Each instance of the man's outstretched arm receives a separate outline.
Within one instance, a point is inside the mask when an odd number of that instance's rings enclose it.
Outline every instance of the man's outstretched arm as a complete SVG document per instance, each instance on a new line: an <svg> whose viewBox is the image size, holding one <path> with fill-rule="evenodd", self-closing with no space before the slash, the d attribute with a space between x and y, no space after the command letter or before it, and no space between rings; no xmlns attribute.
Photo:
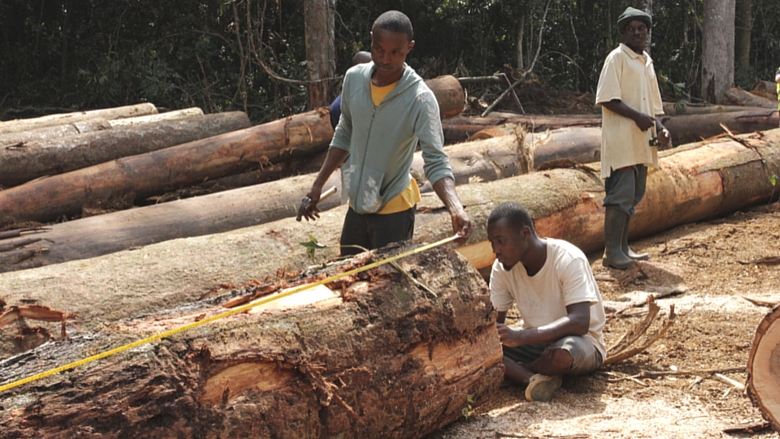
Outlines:
<svg viewBox="0 0 780 439"><path fill-rule="evenodd" d="M472 225L469 217L462 205L456 192L454 180L449 177L443 177L436 181L433 185L434 190L444 204L451 216L453 229L453 233L458 233L461 237L456 241L460 244L464 244L468 239L472 232Z"/></svg>
<svg viewBox="0 0 780 439"><path fill-rule="evenodd" d="M304 212L303 216L308 220L316 220L319 216L320 209L317 207L322 191L323 186L331 175L345 160L348 156L349 152L343 149L333 147L328 150L325 160L310 190L306 195L311 201Z"/></svg>

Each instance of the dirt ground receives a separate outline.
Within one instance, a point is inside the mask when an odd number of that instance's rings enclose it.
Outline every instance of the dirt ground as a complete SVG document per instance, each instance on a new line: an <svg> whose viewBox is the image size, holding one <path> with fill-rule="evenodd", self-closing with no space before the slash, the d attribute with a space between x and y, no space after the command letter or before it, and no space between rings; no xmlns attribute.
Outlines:
<svg viewBox="0 0 780 439"><path fill-rule="evenodd" d="M646 297L647 293L680 289L685 293L657 300L661 308L660 318L666 317L672 304L678 316L668 334L645 352L586 377L566 379L561 390L550 403L526 403L521 387L502 387L495 397L473 410L468 418L431 435L427 439L527 438L710 438L735 437L780 438L780 434L770 429L753 434L727 434L722 430L739 424L761 422L762 416L742 391L711 375L696 372L711 369L745 368L757 326L771 308L755 305L741 296L780 303L780 266L749 263L764 257L780 256L780 202L718 219L684 226L632 243L632 249L651 253L651 260L641 264L644 270L620 283L622 272L601 267L600 255L589 255L608 312ZM643 307L628 316L612 318L607 323L605 336L609 347L629 328L642 318ZM692 373L654 378L635 377L644 371L688 371ZM746 371L723 374L743 384L747 378Z"/></svg>

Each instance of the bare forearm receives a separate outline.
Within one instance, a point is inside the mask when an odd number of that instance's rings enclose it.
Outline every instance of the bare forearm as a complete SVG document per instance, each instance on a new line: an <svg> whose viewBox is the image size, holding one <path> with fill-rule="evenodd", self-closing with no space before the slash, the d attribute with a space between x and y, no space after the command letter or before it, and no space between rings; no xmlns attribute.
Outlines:
<svg viewBox="0 0 780 439"><path fill-rule="evenodd" d="M456 192L454 180L448 177L444 177L436 181L433 186L434 191L444 204L450 214L454 214L463 210L463 207Z"/></svg>
<svg viewBox="0 0 780 439"><path fill-rule="evenodd" d="M573 335L580 336L588 333L588 326L575 321L568 316L559 319L547 325L536 328L522 330L521 335L524 344L542 344L551 343L564 337Z"/></svg>
<svg viewBox="0 0 780 439"><path fill-rule="evenodd" d="M658 121L654 116L639 112L626 104L620 100L611 100L613 101L599 103L601 106L621 116L631 119L637 125L640 130L644 131L651 128Z"/></svg>
<svg viewBox="0 0 780 439"><path fill-rule="evenodd" d="M321 189L331 175L344 161L348 157L349 153L343 149L337 148L329 148L326 158L312 186Z"/></svg>
<svg viewBox="0 0 780 439"><path fill-rule="evenodd" d="M460 236L456 241L460 246L466 243L472 232L471 220L462 205L455 189L455 183L453 179L448 177L444 177L436 181L433 186L434 190L445 205L451 217L453 229L453 233Z"/></svg>

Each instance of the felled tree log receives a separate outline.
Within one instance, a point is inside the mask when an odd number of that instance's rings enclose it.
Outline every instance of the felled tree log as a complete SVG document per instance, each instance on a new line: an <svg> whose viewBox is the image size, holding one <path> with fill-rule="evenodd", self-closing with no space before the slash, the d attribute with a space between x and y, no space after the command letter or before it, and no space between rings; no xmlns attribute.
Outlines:
<svg viewBox="0 0 780 439"><path fill-rule="evenodd" d="M301 200L311 187L315 174L303 175L198 197L168 202L50 225L45 231L34 235L40 240L32 244L24 241L25 237L7 240L7 245L17 249L16 242L23 242L27 251L25 259L4 263L0 252L0 272L11 271L93 257L172 239L218 233L295 216ZM513 135L445 147L453 168L453 174L458 185L498 180L522 173L516 137ZM582 142L583 132L558 129L550 138L536 138L527 134L524 142L530 146L536 141L542 145L536 150L537 158L553 159L563 150L569 149L568 160L584 162L589 156L576 148L588 143ZM340 206L341 190L340 176L337 171L324 186L337 186L338 194L318 204L323 211ZM432 190L424 176L422 155L416 153L411 172L419 180L423 193ZM585 150L598 153L598 137Z"/></svg>
<svg viewBox="0 0 780 439"><path fill-rule="evenodd" d="M135 117L123 118L110 120L109 122L112 128L118 128L123 127L167 120L181 119L186 117L195 116L201 116L204 114L201 108L195 107L185 109L169 111L167 112Z"/></svg>
<svg viewBox="0 0 780 439"><path fill-rule="evenodd" d="M445 75L425 81L426 85L431 89L434 94L439 105L441 119L446 119L454 117L458 115L462 112L465 105L465 93L460 83L457 78L451 75Z"/></svg>
<svg viewBox="0 0 780 439"><path fill-rule="evenodd" d="M333 131L328 120L327 111L315 111L257 126L138 155L123 158L82 169L34 181L0 192L0 217L10 217L20 221L26 220L46 222L65 215L70 216L80 214L84 207L106 205L118 198L142 198L188 186L209 179L244 171L253 166L306 156L325 149Z"/></svg>
<svg viewBox="0 0 780 439"><path fill-rule="evenodd" d="M48 140L26 142L12 147L0 148L0 166L4 171L0 176L0 186L11 187L45 176L52 176L130 156L146 153L250 127L251 123L244 112L227 112L223 113L188 117L183 119L171 119L93 132ZM45 204L50 201L37 199L39 203ZM142 173L138 178L145 178Z"/></svg>
<svg viewBox="0 0 780 439"><path fill-rule="evenodd" d="M25 144L32 141L44 141L69 136L101 130L111 129L110 121L100 118L88 119L67 124L51 126L0 135L0 151L21 147Z"/></svg>
<svg viewBox="0 0 780 439"><path fill-rule="evenodd" d="M764 417L770 422L775 430L780 432L780 372L777 367L780 363L780 305L769 312L758 326L754 340L748 360L748 380L747 392L754 405L759 408Z"/></svg>
<svg viewBox="0 0 780 439"><path fill-rule="evenodd" d="M150 103L141 104L112 108L50 115L37 118L12 120L10 121L0 122L0 134L4 134L49 126L67 124L94 118L100 118L109 120L153 114L158 112L156 107Z"/></svg>
<svg viewBox="0 0 780 439"><path fill-rule="evenodd" d="M166 120L180 119L190 116L204 115L200 108L189 108L191 109L178 110L144 116L130 117L120 119L108 120L101 118L94 118L82 121L51 126L0 135L0 149L22 147L27 143L35 141L47 141L58 138L95 131Z"/></svg>
<svg viewBox="0 0 780 439"><path fill-rule="evenodd" d="M318 252L317 262L335 255L346 208L342 206L322 213L316 222L297 222L292 218L220 234L170 241L95 258L0 275L4 298L9 306L24 304L32 300L42 305L77 314L83 319L79 324L86 329L94 328L99 322L116 320L197 299L224 282L240 285L254 279L274 278L281 266L293 271L312 264L300 243L313 237L329 247ZM661 169L650 172L646 197L637 207L637 215L632 219L631 238L647 236L679 225L725 215L743 208L777 199L780 193L771 183L770 176L780 174L780 129L763 133L763 138L740 137L740 142L727 139L682 146L662 153ZM567 239L587 253L603 249L604 191L597 164L570 169L553 169L491 182L458 186L458 194L474 224L474 232L468 244L458 249L477 268L488 270L494 259L486 234L486 219L495 206L504 201L517 201L527 207L534 218L540 236ZM416 217L415 242L432 242L451 235L451 218L435 195L424 194ZM0 353L13 352L12 334L0 336ZM180 216L195 214L194 210L180 210ZM175 257L171 255L198 255L194 257ZM81 236L90 236L86 227Z"/></svg>
<svg viewBox="0 0 780 439"><path fill-rule="evenodd" d="M0 426L5 437L69 438L89 432L105 438L134 437L160 437L367 438L420 438L462 417L471 397L476 406L494 393L503 377L502 352L495 328L495 317L486 284L469 264L452 250L436 249L399 260L400 265L438 295L433 297L396 270L385 266L367 271L367 285L344 293L343 299L325 288L324 299L305 307L314 293L310 290L291 297L301 297L304 305L268 306L213 322L206 326L51 377L0 396L3 408ZM81 358L85 352L95 352L225 311L217 299L113 324L99 333L74 336L66 342L47 345L2 363L0 381L7 382ZM388 254L366 255L355 259L380 259Z"/></svg>
<svg viewBox="0 0 780 439"><path fill-rule="evenodd" d="M733 105L693 104L688 103L678 108L677 103L664 102L663 105L664 114L667 116L683 115L704 114L731 112L758 111L766 110L764 107L749 107Z"/></svg>
<svg viewBox="0 0 780 439"><path fill-rule="evenodd" d="M443 121L443 128L445 139L445 143L450 144L467 141L474 134L488 127L510 124L521 124L525 126L527 131L537 132L568 127L595 127L601 125L601 114L577 115L543 116L537 115L515 115L508 113L501 113L496 117L470 117L460 116Z"/></svg>
<svg viewBox="0 0 780 439"><path fill-rule="evenodd" d="M777 128L779 123L778 112L768 109L746 111L683 115L662 117L662 122L672 135L673 142L677 144L689 143L724 134L725 132L721 124L726 126L733 134L740 134Z"/></svg>
<svg viewBox="0 0 780 439"><path fill-rule="evenodd" d="M770 99L752 94L737 87L732 87L726 92L725 99L726 103L732 105L736 105L777 109L777 102Z"/></svg>

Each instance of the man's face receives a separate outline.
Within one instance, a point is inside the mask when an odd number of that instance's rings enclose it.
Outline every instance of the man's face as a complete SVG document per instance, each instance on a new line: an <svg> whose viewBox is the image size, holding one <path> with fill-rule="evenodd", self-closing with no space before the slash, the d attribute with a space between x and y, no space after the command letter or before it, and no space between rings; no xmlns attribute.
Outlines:
<svg viewBox="0 0 780 439"><path fill-rule="evenodd" d="M378 72L384 77L391 76L399 73L403 71L406 57L414 45L414 41L408 41L408 36L404 33L393 32L380 28L376 28L371 34L372 41L371 50L372 59Z"/></svg>
<svg viewBox="0 0 780 439"><path fill-rule="evenodd" d="M645 22L637 19L638 20L633 20L628 23L621 32L624 44L636 52L641 54L644 50L647 41L648 33L648 28Z"/></svg>
<svg viewBox="0 0 780 439"><path fill-rule="evenodd" d="M501 219L488 225L487 230L487 235L492 247L493 252L496 256L497 260L508 270L524 258L529 248L530 236L530 230L526 227L520 230L510 225L506 219Z"/></svg>

